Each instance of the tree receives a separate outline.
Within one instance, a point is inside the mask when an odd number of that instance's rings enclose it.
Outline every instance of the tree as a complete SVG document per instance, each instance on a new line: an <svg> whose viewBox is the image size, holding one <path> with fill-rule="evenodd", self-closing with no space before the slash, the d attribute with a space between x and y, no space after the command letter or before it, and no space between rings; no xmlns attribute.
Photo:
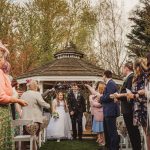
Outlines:
<svg viewBox="0 0 150 150"><path fill-rule="evenodd" d="M98 21L96 26L95 33L93 39L94 39L93 46L95 50L95 54L97 57L98 66L99 65L103 68L112 70L113 72L119 75L121 74L121 68L125 60L126 56L122 56L121 58L122 53L125 49L125 44L124 40L125 28L123 25L122 18L122 11L118 6L116 1L114 0L103 0L98 2L95 9L97 16Z"/></svg>
<svg viewBox="0 0 150 150"><path fill-rule="evenodd" d="M70 0L68 4L69 4L69 13L67 17L68 19L68 23L66 27L67 29L67 37L65 40L67 41L64 43L68 43L69 41L73 41L78 46L79 50L82 50L85 54L89 53L94 49L91 49L91 40L89 43L89 39L93 33L95 28L96 22L97 24L96 14L91 5L89 0Z"/></svg>
<svg viewBox="0 0 150 150"><path fill-rule="evenodd" d="M130 27L132 28L131 33L130 32L127 36L129 40L128 47L130 53L133 53L137 55L138 57L145 56L146 53L150 51L150 0L141 0L141 4L140 5L133 13L133 17L129 18L132 22L134 24Z"/></svg>
<svg viewBox="0 0 150 150"><path fill-rule="evenodd" d="M60 47L64 41L65 36L66 38L66 26L68 19L67 21L67 16L69 12L69 10L68 3L64 0L33 0L33 6L34 4L39 15L39 23L40 27L39 30L40 48L42 52L41 55L41 62L45 62L52 59L53 55L53 53Z"/></svg>
<svg viewBox="0 0 150 150"><path fill-rule="evenodd" d="M33 0L29 1L23 5L24 6L15 4L11 1L7 0L0 0L0 13L1 17L0 22L0 39L8 43L10 52L10 60L12 68L12 75L17 76L49 61L53 59L53 54L58 50L62 48L71 40L79 46L79 48L87 51L92 50L88 40L94 29L94 25L96 22L96 18L94 12L89 4L88 0L75 0L70 1L66 0Z"/></svg>

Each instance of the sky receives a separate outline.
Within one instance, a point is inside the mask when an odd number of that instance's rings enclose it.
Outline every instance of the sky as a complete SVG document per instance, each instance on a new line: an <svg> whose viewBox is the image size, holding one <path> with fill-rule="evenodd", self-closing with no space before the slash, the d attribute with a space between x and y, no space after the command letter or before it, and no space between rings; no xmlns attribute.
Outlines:
<svg viewBox="0 0 150 150"><path fill-rule="evenodd" d="M124 8L126 12L129 12L138 4L139 0L124 0ZM116 1L120 1L122 0L118 0Z"/></svg>
<svg viewBox="0 0 150 150"><path fill-rule="evenodd" d="M123 1L124 5L125 12L129 13L127 12L129 12L138 4L139 0L115 0L119 3L122 1ZM13 1L22 3L23 2L29 1L27 0L11 0ZM95 2L99 0L90 0L94 3L97 3Z"/></svg>

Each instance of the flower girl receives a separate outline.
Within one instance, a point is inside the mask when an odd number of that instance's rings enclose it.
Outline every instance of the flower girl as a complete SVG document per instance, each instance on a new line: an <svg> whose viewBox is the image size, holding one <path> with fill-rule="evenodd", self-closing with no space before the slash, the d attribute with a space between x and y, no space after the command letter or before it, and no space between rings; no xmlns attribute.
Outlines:
<svg viewBox="0 0 150 150"><path fill-rule="evenodd" d="M56 97L57 98L53 100L52 105L52 117L47 128L47 138L50 139L57 139L57 142L60 142L60 139L71 139L71 121L70 117L68 113L68 109L66 101L64 100L64 96L63 92L59 92Z"/></svg>

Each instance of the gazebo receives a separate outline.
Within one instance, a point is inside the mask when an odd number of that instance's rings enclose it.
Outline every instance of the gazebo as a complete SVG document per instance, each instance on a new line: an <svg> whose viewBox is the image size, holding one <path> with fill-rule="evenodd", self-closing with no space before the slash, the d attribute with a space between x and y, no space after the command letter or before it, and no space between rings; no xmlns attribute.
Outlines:
<svg viewBox="0 0 150 150"><path fill-rule="evenodd" d="M80 86L84 84L82 83L90 83L91 85L97 81L101 81L102 79L103 74L104 70L90 63L83 58L85 58L83 53L77 49L75 45L71 43L71 44L67 46L62 50L54 54L54 60L47 63L24 74L18 77L18 79L17 79L19 84L23 84L26 83L26 80L31 79L37 80L40 86L40 90L41 94L44 90L51 88L55 85L59 83L64 84L69 84L72 82L78 82ZM117 75L114 74L113 77L117 84L121 84L122 82Z"/></svg>
<svg viewBox="0 0 150 150"><path fill-rule="evenodd" d="M92 85L96 82L98 81L102 81L102 78L104 70L90 63L86 60L84 58L85 55L80 51L78 50L74 44L71 44L67 46L62 50L54 54L54 60L47 63L24 74L17 78L19 84L25 84L28 79L33 79L38 81L40 86L40 92L42 93L46 90L51 88L54 87L59 84L64 86L66 91L70 90L68 85L69 85L73 82L77 82L80 88L83 92L84 96L86 100L86 104L87 112L89 112L89 108L90 108L88 99L89 95L89 91L85 88L84 83ZM84 135L90 134L91 136L90 127L91 129L91 124L90 113L87 118L87 125L89 126L89 130L87 130L88 132ZM118 76L114 74L113 73L113 78L116 82L118 84L122 84L122 82ZM50 101L54 98L52 97L51 97L47 100L51 100Z"/></svg>

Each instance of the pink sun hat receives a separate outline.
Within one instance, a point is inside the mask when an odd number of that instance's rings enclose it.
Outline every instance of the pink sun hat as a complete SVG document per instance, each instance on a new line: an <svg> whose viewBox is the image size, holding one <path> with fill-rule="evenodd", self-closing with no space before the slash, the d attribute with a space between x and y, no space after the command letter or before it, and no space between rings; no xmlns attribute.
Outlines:
<svg viewBox="0 0 150 150"><path fill-rule="evenodd" d="M6 53L7 56L9 53L9 51L4 44L3 45L1 39L0 41L0 51L4 51L4 53Z"/></svg>

